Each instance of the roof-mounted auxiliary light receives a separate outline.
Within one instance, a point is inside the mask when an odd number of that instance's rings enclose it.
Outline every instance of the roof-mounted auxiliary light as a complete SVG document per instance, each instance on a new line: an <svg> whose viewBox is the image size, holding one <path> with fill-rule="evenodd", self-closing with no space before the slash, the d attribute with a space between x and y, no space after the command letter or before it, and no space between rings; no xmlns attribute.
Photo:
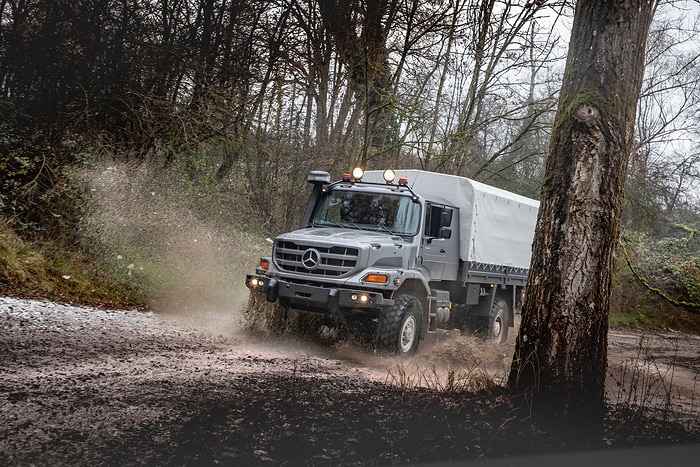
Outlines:
<svg viewBox="0 0 700 467"><path fill-rule="evenodd" d="M400 177L398 183L400 186L407 186L408 184L408 178L404 177Z"/></svg>
<svg viewBox="0 0 700 467"><path fill-rule="evenodd" d="M347 173L343 173L341 179L345 182L350 182L351 180L351 174Z"/></svg>
<svg viewBox="0 0 700 467"><path fill-rule="evenodd" d="M383 177L387 184L391 184L395 180L396 176L395 172L391 169L386 169L383 173Z"/></svg>
<svg viewBox="0 0 700 467"><path fill-rule="evenodd" d="M352 176L356 181L360 181L364 175L364 170L359 167L355 167L352 172Z"/></svg>

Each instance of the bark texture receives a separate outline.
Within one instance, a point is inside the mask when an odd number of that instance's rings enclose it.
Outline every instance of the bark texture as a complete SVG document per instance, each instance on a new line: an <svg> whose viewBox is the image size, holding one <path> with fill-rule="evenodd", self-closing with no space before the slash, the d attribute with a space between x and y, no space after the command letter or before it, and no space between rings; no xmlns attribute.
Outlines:
<svg viewBox="0 0 700 467"><path fill-rule="evenodd" d="M601 426L605 406L604 385L606 371L609 295L628 157L633 149L634 120L637 100L643 77L645 44L654 10L654 2L645 0L578 0L565 73L547 161L528 285L528 299L524 311L509 380L511 388L532 397L533 412L571 427L588 430Z"/></svg>

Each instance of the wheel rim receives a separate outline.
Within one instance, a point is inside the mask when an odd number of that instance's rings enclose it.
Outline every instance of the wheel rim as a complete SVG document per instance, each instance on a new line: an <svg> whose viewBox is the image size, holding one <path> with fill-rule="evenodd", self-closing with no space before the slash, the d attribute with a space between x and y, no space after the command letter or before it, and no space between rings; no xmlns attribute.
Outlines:
<svg viewBox="0 0 700 467"><path fill-rule="evenodd" d="M501 334L502 328L502 321L500 317L499 317L495 319L493 324L492 335L494 338L498 338Z"/></svg>
<svg viewBox="0 0 700 467"><path fill-rule="evenodd" d="M401 352L405 353L410 351L413 345L415 339L417 323L414 316L409 316L404 323L401 330L400 340L399 344Z"/></svg>

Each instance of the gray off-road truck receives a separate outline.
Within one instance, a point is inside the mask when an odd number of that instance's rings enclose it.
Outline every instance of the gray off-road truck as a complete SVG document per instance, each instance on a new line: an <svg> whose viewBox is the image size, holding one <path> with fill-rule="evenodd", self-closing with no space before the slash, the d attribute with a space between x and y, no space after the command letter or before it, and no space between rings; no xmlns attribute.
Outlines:
<svg viewBox="0 0 700 467"><path fill-rule="evenodd" d="M392 352L407 354L415 352L420 341L427 333L438 329L470 326L484 333L490 340L503 341L514 321L514 311L522 306L539 203L534 200L461 177L418 170L356 171L332 183L328 172L312 171L307 177L313 188L300 228L275 238L271 256L262 258L254 274L246 275L246 285L251 291L251 298L275 303L272 321L282 319L290 311L312 313L328 322L368 337L373 345Z"/></svg>

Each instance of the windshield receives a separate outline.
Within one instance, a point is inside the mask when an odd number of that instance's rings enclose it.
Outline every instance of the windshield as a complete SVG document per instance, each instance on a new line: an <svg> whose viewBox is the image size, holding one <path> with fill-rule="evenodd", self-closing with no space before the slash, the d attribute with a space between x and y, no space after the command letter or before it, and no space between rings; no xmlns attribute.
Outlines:
<svg viewBox="0 0 700 467"><path fill-rule="evenodd" d="M315 226L330 226L368 230L384 231L399 235L415 235L418 231L420 212L420 205L412 201L408 195L372 193L338 190L334 190L323 195L313 221Z"/></svg>

